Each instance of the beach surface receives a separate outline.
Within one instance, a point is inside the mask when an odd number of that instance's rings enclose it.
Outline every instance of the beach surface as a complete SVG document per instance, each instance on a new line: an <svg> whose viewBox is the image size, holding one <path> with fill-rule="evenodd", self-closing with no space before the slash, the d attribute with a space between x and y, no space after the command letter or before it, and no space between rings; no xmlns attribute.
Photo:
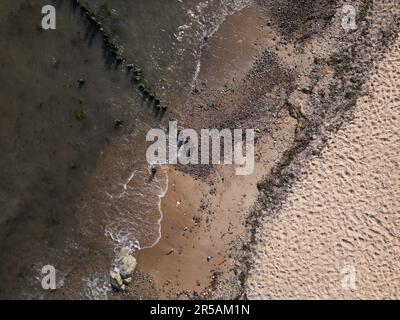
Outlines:
<svg viewBox="0 0 400 320"><path fill-rule="evenodd" d="M25 0L20 3L8 2L2 5L7 18L0 21L4 54L0 56L1 78L0 142L4 154L0 161L0 297L8 299L158 299L399 298L399 155L399 53L400 11L396 0L351 2L356 11L356 29L343 28L343 7L348 1L330 0L179 1L171 5L158 1L89 0L89 5L124 58L118 64L99 30L77 6L66 1L57 2L58 29L50 32L39 28L41 0ZM152 177L152 168L146 159L146 134L152 127L167 130L168 120L176 120L180 128L200 129L255 129L255 170L248 176L235 175L236 165L159 166ZM137 258L137 268L126 290L114 291L110 284L110 273L116 254L124 246ZM128 62L141 64L145 84L157 91L165 108L162 112L143 93L127 68ZM57 267L57 290L45 291L41 286L41 267L48 264ZM163 18L155 21L154 13Z"/></svg>
<svg viewBox="0 0 400 320"><path fill-rule="evenodd" d="M227 19L209 42L210 46L203 55L200 77L200 96L189 100L202 104L201 112L193 107L193 123L223 125L251 125L261 130L256 144L257 168L252 176L244 178L235 177L232 168L216 168L202 175L195 170L170 170L169 190L162 202L162 238L154 248L139 252L138 260L142 270L152 276L162 298L173 299L201 298L250 299L295 298L393 298L398 296L397 278L398 274L398 198L395 193L399 186L398 176L389 172L398 170L397 144L399 140L395 130L398 126L397 93L397 44L391 44L385 57L381 58L382 47L371 44L378 29L392 31L395 13L393 2L372 8L366 3L357 3L371 26L352 34L342 32L340 4L322 11L318 4L310 8L325 18L331 9L330 24L322 25L318 17L313 21L323 29L305 29L300 25L282 26L283 30L275 29L274 18L264 14L262 6L252 6ZM211 53L233 45L224 35L233 21L249 21L248 16L263 17L265 24L253 17L253 23L239 23L235 26L246 26L247 39L258 30L255 49L241 51L235 58L235 68L230 68L220 60L221 55ZM245 111L250 110L256 114L260 102L279 105L279 96L283 97L283 103L266 119ZM260 61L267 70L276 64L287 77L275 77L271 84L259 65ZM264 93L244 101L243 89L248 81ZM344 53L352 66L346 71L330 59ZM356 273L356 288L341 288L349 271ZM351 41L354 47L363 48L367 57L346 55ZM219 120L227 106L215 95L222 92L225 101L229 101L230 112L223 121ZM337 91L350 77L358 77L356 85ZM293 181L285 176L285 168L293 165L295 169ZM271 187L271 179L284 179L279 191ZM221 107L216 110L203 108L215 102ZM289 10L284 18L290 22L294 13ZM359 41L361 32L368 35ZM382 164L382 154L387 161ZM385 44L390 40L380 39Z"/></svg>

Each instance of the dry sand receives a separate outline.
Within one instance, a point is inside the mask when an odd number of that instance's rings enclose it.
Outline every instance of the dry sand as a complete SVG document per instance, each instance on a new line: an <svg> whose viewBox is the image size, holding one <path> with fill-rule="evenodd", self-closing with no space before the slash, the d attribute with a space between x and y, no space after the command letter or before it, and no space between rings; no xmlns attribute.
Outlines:
<svg viewBox="0 0 400 320"><path fill-rule="evenodd" d="M301 180L294 184L280 211L266 218L257 235L258 244L255 249L254 269L250 273L247 285L247 296L251 299L306 298L341 299L400 298L400 187L399 152L400 146L399 129L400 39L397 39L371 76L366 86L368 94L358 99L353 120L331 137L326 148L319 157L314 157L305 163ZM345 278L346 268L355 268L355 288L341 285Z"/></svg>

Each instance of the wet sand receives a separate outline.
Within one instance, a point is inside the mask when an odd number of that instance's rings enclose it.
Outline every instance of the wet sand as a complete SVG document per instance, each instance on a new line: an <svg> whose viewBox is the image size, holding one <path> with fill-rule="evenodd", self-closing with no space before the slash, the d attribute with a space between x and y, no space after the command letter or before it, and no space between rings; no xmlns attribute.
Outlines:
<svg viewBox="0 0 400 320"><path fill-rule="evenodd" d="M247 234L246 219L258 197L257 184L278 162L293 142L298 122L290 113L285 104L285 97L291 85L290 78L273 56L264 51L280 45L281 37L270 27L261 6L253 5L227 18L216 33L208 41L201 60L201 70L196 85L199 92L190 97L188 104L194 106L189 115L177 114L184 123L189 122L193 128L229 127L256 128L259 132L256 145L256 163L254 173L246 177L235 176L233 166L224 166L209 168L204 171L193 168L178 167L169 169L169 191L163 199L161 209L164 215L161 226L162 239L154 248L138 251L138 263L140 271L149 274L152 278L161 298L174 299L200 298L205 299L217 298L228 299L237 299L243 295L243 278L242 253L246 251ZM310 67L303 56L293 59L290 55L285 57L287 62L302 70ZM245 100L250 89L256 85L259 91L254 94L254 104L264 105L253 114L255 106ZM219 104L219 108L205 108L202 106ZM266 64L270 64L263 73L258 71ZM222 113L229 109L229 113L223 118ZM268 81L267 76L278 75Z"/></svg>
<svg viewBox="0 0 400 320"><path fill-rule="evenodd" d="M235 280L240 272L238 252L242 244L241 235L246 235L245 221L250 209L257 197L257 183L268 170L270 170L290 143L289 137L294 137L294 121L289 120L282 122L280 134L288 138L274 143L271 138L260 141L257 153L255 170L252 176L236 176L233 167L218 167L213 175L206 180L196 179L190 175L174 169L169 170L169 189L162 203L163 219L161 225L162 238L155 247L140 251L138 255L138 262L140 270L151 275L161 298L173 299L178 298L234 298L240 296L240 284ZM260 156L268 153L268 159ZM225 287L221 288L221 283L226 283Z"/></svg>
<svg viewBox="0 0 400 320"><path fill-rule="evenodd" d="M257 197L257 183L273 166L290 144L294 134L296 122L287 112L283 112L275 124L268 129L274 130L274 137L268 136L261 138L257 145L255 170L252 175L244 177L235 176L233 166L222 166L210 169L211 173L198 176L196 169L192 171L182 167L169 169L169 187L161 208L164 215L161 226L162 239L154 248L143 250L138 253L139 269L152 277L161 298L174 299L200 298L205 299L214 297L225 298L238 298L241 294L241 285L237 279L240 273L238 252L243 244L241 237L246 234L245 219ZM205 99L215 99L215 91L225 90L229 85L233 86L252 69L254 63L266 44L272 45L273 41L266 36L268 31L259 7L251 6L227 18L213 37L209 39L201 60L202 68L197 82L202 88ZM191 121L194 126L207 128L214 120L207 117L202 121L192 121L193 118L185 116L183 120ZM222 64L221 57L226 58Z"/></svg>

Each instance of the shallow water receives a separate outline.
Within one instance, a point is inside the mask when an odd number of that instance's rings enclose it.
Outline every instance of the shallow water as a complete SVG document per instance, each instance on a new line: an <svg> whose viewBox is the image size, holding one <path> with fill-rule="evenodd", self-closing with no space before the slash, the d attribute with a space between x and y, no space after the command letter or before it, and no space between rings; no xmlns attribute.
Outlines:
<svg viewBox="0 0 400 320"><path fill-rule="evenodd" d="M246 0L177 0L173 1L151 0L132 1L126 0L90 0L89 2L96 12L104 13L104 8L108 9L110 14L105 20L108 28L116 41L121 44L124 54L129 60L141 66L145 72L145 77L149 82L170 104L183 103L186 93L190 91L198 71L202 47L206 44L206 40L218 27L227 16L245 6L250 1Z"/></svg>
<svg viewBox="0 0 400 320"><path fill-rule="evenodd" d="M107 274L116 249L126 245L135 250L155 245L160 236L160 199L166 193L167 179L165 168L159 168L154 179L149 179L149 166L145 158L147 144L144 137L150 128L164 127L168 116L157 115L142 98L122 67L110 66L104 55L101 37L91 27L70 1L54 1L57 8L57 31L39 31L37 26L40 22L42 1L21 1L1 4L4 17L0 23L0 42L2 50L0 57L2 87L0 91L2 122L0 140L4 155L0 161L1 175L0 193L1 281L0 296L6 298L105 298L108 289ZM172 105L183 102L195 79L204 38L213 33L226 15L243 6L242 1L165 1L161 0L121 1L104 1L90 0L90 5L99 12L101 5L107 4L111 12L107 24L116 42L123 46L124 56L141 66L148 81ZM60 290L53 294L43 291L40 285L40 269L45 264L55 265L59 276ZM79 105L84 105L86 116L82 121L73 118L73 113ZM115 130L112 123L116 119L123 119L123 128ZM87 82L82 88L76 84L81 77Z"/></svg>
<svg viewBox="0 0 400 320"><path fill-rule="evenodd" d="M197 0L168 2L159 0L143 1L102 1L92 0L89 5L100 14L107 4L110 15L105 20L111 34L116 42L122 46L123 53L127 61L136 63L144 70L146 81L174 108L173 104L183 103L195 80L200 67L201 51L207 37L212 35L226 16L243 7L248 1L201 1ZM160 236L160 220L162 216L160 209L160 201L166 190L167 183L166 168L161 168L152 183L148 184L148 165L143 161L145 152L142 145L135 149L135 155L128 157L136 141L143 141L148 125L142 123L137 125L134 133L126 137L125 141L121 147L128 162L122 157L119 159L117 172L125 172L118 183L106 191L107 196L101 203L101 207L105 212L107 223L105 234L115 243L115 249L127 245L134 250L150 247L156 243Z"/></svg>

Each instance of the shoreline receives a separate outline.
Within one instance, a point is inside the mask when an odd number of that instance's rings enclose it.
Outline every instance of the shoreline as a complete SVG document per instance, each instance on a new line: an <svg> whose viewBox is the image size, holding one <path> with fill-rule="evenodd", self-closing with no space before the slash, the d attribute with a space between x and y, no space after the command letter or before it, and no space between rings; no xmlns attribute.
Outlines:
<svg viewBox="0 0 400 320"><path fill-rule="evenodd" d="M215 28L208 33L204 31L203 38L205 40L212 37L218 31L221 26L226 20L228 18L237 13L241 11L247 7L251 6L251 0L244 0L239 6L234 8L232 12L227 12L229 13L224 14L220 22L218 23L217 24ZM198 57L197 59L195 71L191 82L191 89L192 91L195 87L201 70L201 62L203 51L205 47L206 43L203 42L200 46Z"/></svg>
<svg viewBox="0 0 400 320"><path fill-rule="evenodd" d="M238 13L247 8L252 7L251 1L244 1L240 5L240 7L234 7L234 11L230 12L223 16L222 21L208 34L204 36L207 38L212 37L220 28L223 23L228 19ZM160 218L158 224L160 227L159 238L155 242L155 243L150 246L144 247L139 248L138 251L146 249L150 249L157 245L161 238L162 237L161 232L161 224L164 215L161 208L162 206L162 202L164 198L168 192L169 179L168 170L167 168L165 175L166 175L166 188L159 197L160 201L159 200ZM195 89L198 78L201 71L201 63L203 51L205 46L202 44L200 49L200 53L198 58L196 71L192 81L191 90ZM246 62L248 57L245 57Z"/></svg>
<svg viewBox="0 0 400 320"><path fill-rule="evenodd" d="M162 237L161 228L162 222L164 215L162 209L162 202L168 192L169 186L169 179L168 170L169 169L165 168L163 173L165 176L166 181L165 182L165 189L158 196L159 202L158 200L158 205L160 216L159 220L157 222L158 227L159 225L159 230L158 234L159 234L158 238L152 245L138 248L138 252L139 251L147 249L150 249L157 245L160 240ZM151 174L150 171L151 166L149 166L149 174Z"/></svg>
<svg viewBox="0 0 400 320"><path fill-rule="evenodd" d="M338 65L329 63L330 59L341 52L355 35L347 34L348 38L338 40L343 31L340 26L340 7L332 11L332 18L335 22L327 27L321 36L320 30L314 31L317 35L308 40L304 52L297 54L295 45L290 44L266 23L253 49L233 58L240 67L237 71L217 61L225 45L232 46L228 39L230 21L247 21L243 16L261 14L262 8L255 5L229 17L209 41L208 51L204 53L197 87L201 92L190 97L189 102L193 104L220 103L220 110L210 110L215 119L220 116L228 105L243 93L239 82L251 82L259 76L258 61L272 58L268 51L274 48L280 61L275 68L281 68L280 63L288 66L288 70L296 70L294 83L287 82L277 91L274 82L266 85L267 90L271 90L270 99L283 94L284 98L274 101L282 106L274 111L276 119L267 127L252 116L236 121L235 109L225 122L229 128L232 124L243 126L251 124L255 127L262 126L256 145L258 172L245 182L241 181L229 174L229 168L215 168L205 172L182 168L170 169L171 179L178 190L173 190L171 184L162 202L164 217L162 221L162 239L154 248L138 253L139 270L151 276L160 299L245 299L247 295L247 276L253 262L253 257L257 256L255 232L263 226L262 218L264 210L278 212L278 207L273 205L267 209L262 208L273 195L275 202L284 198L288 191L267 194L266 187L274 176L285 178L286 171L279 173L280 165L284 169L292 163L290 154L301 151L303 142L307 154L302 161L323 147L326 135L346 120L354 105L353 95L362 94L361 86L348 87L349 96L335 95L328 100L324 98L347 76L346 70L340 70ZM196 214L200 216L206 212L212 213L213 219L209 224L193 224L193 219ZM198 118L194 125L197 129L206 123L218 127L218 121L208 122L196 116L198 111L194 107L188 119ZM254 36L254 29L260 27L255 18L243 32ZM327 104L342 105L339 111L318 109ZM327 115L325 129L320 129L321 123L318 114L322 112ZM316 135L315 141L309 147L308 134ZM321 96L311 102L309 96L319 91ZM373 47L376 52L371 59L378 59L381 48ZM358 62L354 56L354 63L360 63L368 72L369 64ZM222 92L228 104L215 97ZM290 188L289 180L283 183L285 191ZM246 111L248 104L240 104L240 97L238 106ZM235 190L232 185L241 185L241 191ZM239 120L244 111L237 108ZM220 201L232 197L227 204ZM302 165L295 163L295 171ZM265 80L265 74L261 73L260 78ZM365 48L366 44L361 41L360 46ZM229 215L229 209L236 215ZM270 60L273 66L276 61ZM258 211L262 214L253 214Z"/></svg>
<svg viewBox="0 0 400 320"><path fill-rule="evenodd" d="M167 193L161 200L161 211L163 215L161 222L161 239L151 248L140 250L137 254L138 264L140 271L146 273L153 279L160 298L168 298L191 299L196 297L207 298L211 297L210 289L223 272L221 266L227 269L232 268L234 258L231 253L225 254L225 250L232 250L232 242L237 241L236 235L246 232L243 227L245 214L238 214L232 225L223 223L224 217L228 220L229 210L224 210L225 214L218 211L219 216L215 217L216 212L219 208L218 200L215 195L232 194L236 196L241 190L231 190L227 192L224 185L231 185L233 167L223 166L216 169L213 174L203 177L197 177L189 172L183 172L176 168L169 168L168 173L169 184ZM251 34L247 41L253 41L255 30L259 27L257 20L259 12L254 6L249 6L227 17L216 33L217 39L212 38L208 39L208 46L202 54L202 66L210 66L209 62L213 62L211 48L217 48L229 38L232 31L232 27L242 21L244 26L241 37ZM246 74L260 51L253 43L233 43L228 41L228 46L251 47L239 56L231 56L232 60L239 63L241 69L229 71L226 67L218 67L221 71L220 76L210 82L212 71L201 69L196 86L203 81L207 81L208 85L216 88L223 86L225 82L236 74ZM263 170L258 167L258 175L249 177L254 190L239 202L246 202L247 209L241 212L246 212L256 198L256 182L262 175ZM232 281L234 272L228 276L224 275L226 281ZM233 295L240 295L238 287ZM232 228L241 229L233 233ZM223 183L220 177L224 176Z"/></svg>

